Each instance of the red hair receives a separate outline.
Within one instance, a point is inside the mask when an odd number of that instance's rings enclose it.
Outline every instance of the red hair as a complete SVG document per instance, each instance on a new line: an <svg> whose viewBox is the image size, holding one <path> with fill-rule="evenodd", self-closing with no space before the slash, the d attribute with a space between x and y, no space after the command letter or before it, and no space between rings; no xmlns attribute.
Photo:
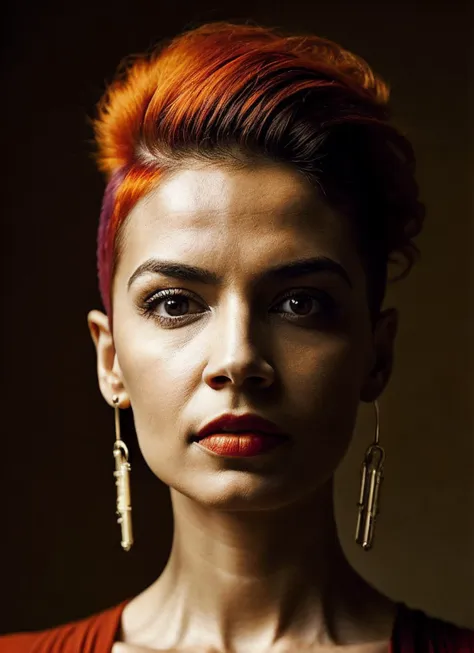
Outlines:
<svg viewBox="0 0 474 653"><path fill-rule="evenodd" d="M415 157L409 141L390 124L389 88L364 60L331 41L311 35L287 36L273 28L216 21L185 32L168 42L162 43L151 53L128 60L98 105L98 115L94 123L98 151L97 162L109 181L104 200L98 236L98 271L101 296L108 315L112 317L111 286L122 245L121 234L126 218L139 199L156 187L162 174L179 168L192 158L229 163L238 159L245 162L261 156L291 164L318 187L329 203L351 215L357 224L372 283L374 305L380 306L385 290L387 264L394 252L402 255L407 264L402 276L410 269L418 250L411 240L421 230L425 208L418 200L418 188L414 178Z"/></svg>

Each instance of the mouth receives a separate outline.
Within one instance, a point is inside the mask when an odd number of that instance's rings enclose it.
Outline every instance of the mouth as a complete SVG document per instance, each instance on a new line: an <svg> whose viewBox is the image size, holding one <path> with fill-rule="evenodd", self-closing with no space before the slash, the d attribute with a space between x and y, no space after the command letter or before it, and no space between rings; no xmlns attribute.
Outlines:
<svg viewBox="0 0 474 653"><path fill-rule="evenodd" d="M222 430L204 435L192 435L189 442L197 442L214 437L224 437L231 438L248 437L289 440L289 436L285 434L272 434L253 430L253 431L246 430L240 431L228 431L221 429Z"/></svg>
<svg viewBox="0 0 474 653"><path fill-rule="evenodd" d="M260 437L277 436L284 439L288 439L289 435L282 430L274 423L258 415L248 413L240 415L234 414L224 414L204 424L194 436L192 436L192 441L201 441L209 436L218 434L222 436L226 435L235 437L252 434Z"/></svg>
<svg viewBox="0 0 474 653"><path fill-rule="evenodd" d="M258 415L248 413L239 415L235 414L224 414L212 420L206 424L195 434L189 440L198 444L198 446L220 456L235 457L244 457L260 455L276 448L290 440L290 436L281 429L274 423Z"/></svg>
<svg viewBox="0 0 474 653"><path fill-rule="evenodd" d="M253 432L227 433L214 433L194 440L199 447L207 450L213 454L218 456L229 457L246 457L257 456L268 453L284 444L289 442L289 437L281 434L273 434Z"/></svg>

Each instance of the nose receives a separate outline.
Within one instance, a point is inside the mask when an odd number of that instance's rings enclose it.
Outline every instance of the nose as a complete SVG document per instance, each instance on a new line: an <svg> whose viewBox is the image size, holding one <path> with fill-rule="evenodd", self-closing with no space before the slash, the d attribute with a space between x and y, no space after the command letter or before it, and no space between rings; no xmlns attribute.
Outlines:
<svg viewBox="0 0 474 653"><path fill-rule="evenodd" d="M251 317L249 308L240 299L234 298L221 308L215 318L215 328L211 332L210 354L208 362L203 373L203 380L214 389L220 389L228 386L240 388L245 384L253 388L266 388L273 384L275 376L274 368L263 357L260 349L255 341L255 324Z"/></svg>

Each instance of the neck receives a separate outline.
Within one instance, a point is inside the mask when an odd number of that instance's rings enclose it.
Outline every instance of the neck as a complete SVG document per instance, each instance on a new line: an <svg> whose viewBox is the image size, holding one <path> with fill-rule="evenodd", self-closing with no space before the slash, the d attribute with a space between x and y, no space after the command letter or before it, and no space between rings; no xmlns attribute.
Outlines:
<svg viewBox="0 0 474 653"><path fill-rule="evenodd" d="M163 575L144 593L150 605L159 606L160 615L152 627L169 629L169 645L196 643L191 634L204 629L206 644L215 646L219 650L267 651L278 642L326 643L358 643L361 634L353 629L358 618L363 619L363 605L368 611L381 596L363 580L348 563L338 539L333 506L333 479L304 502L273 511L231 512L212 510L175 491L171 492L175 528L171 553Z"/></svg>

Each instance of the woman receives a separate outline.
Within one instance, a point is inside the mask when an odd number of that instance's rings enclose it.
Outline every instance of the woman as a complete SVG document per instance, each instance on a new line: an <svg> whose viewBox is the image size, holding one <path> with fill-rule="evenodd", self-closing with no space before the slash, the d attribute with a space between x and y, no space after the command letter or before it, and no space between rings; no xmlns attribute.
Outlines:
<svg viewBox="0 0 474 653"><path fill-rule="evenodd" d="M364 653L474 650L474 633L394 602L371 586L350 566L339 543L333 512L333 477L349 446L360 401L376 404L390 377L397 326L397 311L382 308L389 262L402 261L401 277L412 266L417 250L412 240L420 232L425 214L414 178L414 158L410 143L389 124L388 89L364 61L333 43L313 36L288 36L257 26L211 23L183 34L146 57L136 58L101 101L96 125L100 167L108 178L98 235L98 272L105 313L91 310L87 320L97 352L98 381L104 398L115 409L117 506L123 549L133 546L127 447L120 435L119 410L131 407L141 451L154 474L170 486L175 528L171 554L162 575L140 595L90 619L41 632L0 637L0 652L132 653L142 651L269 653L343 651ZM372 547L383 463L377 425L374 443L366 452L356 539L367 550Z"/></svg>

